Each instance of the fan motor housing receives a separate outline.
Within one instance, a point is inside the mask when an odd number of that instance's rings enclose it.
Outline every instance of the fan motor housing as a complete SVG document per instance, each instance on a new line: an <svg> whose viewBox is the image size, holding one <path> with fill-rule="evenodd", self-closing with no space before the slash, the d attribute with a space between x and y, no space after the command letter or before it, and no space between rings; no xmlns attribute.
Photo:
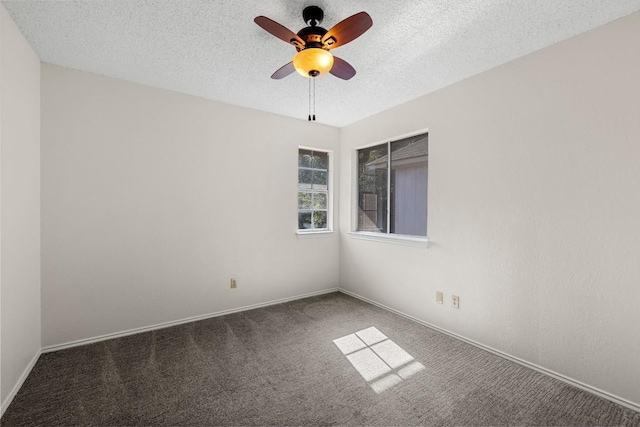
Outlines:
<svg viewBox="0 0 640 427"><path fill-rule="evenodd" d="M315 26L311 26L301 29L297 34L305 43L305 47L322 47L322 38L327 32L327 30L321 27Z"/></svg>

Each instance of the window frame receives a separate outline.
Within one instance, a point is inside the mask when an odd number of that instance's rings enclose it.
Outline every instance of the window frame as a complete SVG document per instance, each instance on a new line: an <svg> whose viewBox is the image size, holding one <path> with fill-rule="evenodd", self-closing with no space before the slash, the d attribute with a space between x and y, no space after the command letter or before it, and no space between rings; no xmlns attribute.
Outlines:
<svg viewBox="0 0 640 427"><path fill-rule="evenodd" d="M296 153L296 190L295 194L296 212L296 223L297 223L300 210L298 206L298 194L302 189L298 188L299 172L300 171L299 160L300 150L306 150L327 154L327 210L327 227L319 229L300 229L296 227L296 232L297 236L330 234L334 232L333 226L334 188L334 151L329 149L320 148L308 146L298 145Z"/></svg>
<svg viewBox="0 0 640 427"><path fill-rule="evenodd" d="M354 238L359 239L412 246L427 247L429 242L428 235L429 226L428 221L429 215L427 215L427 236L420 236L399 234L390 232L390 200L389 196L390 188L391 173L387 174L387 232L375 232L358 230L359 194L359 160L358 155L359 151L365 149L385 144L387 145L389 160L391 157L391 145L393 142L423 134L429 134L429 129L429 128L422 129L369 143L357 146L351 152L351 169L352 173L351 186L351 225L348 235ZM429 204L429 191L427 191L427 213ZM389 161L389 173L391 170L391 165ZM429 144L431 143L431 139L429 135ZM430 184L428 179L427 184Z"/></svg>

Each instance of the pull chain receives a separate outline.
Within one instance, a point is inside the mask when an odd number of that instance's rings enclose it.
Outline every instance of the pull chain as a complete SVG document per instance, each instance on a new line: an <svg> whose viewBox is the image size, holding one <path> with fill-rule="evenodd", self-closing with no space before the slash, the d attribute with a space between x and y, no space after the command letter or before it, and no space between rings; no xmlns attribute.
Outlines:
<svg viewBox="0 0 640 427"><path fill-rule="evenodd" d="M308 117L308 121L311 121L311 78L309 78L309 86L308 90L309 94L309 99L308 106L309 112Z"/></svg>
<svg viewBox="0 0 640 427"><path fill-rule="evenodd" d="M308 117L308 121L316 121L316 117L315 113L316 107L315 99L316 95L316 82L314 77L309 77L309 101L308 110L309 112Z"/></svg>
<svg viewBox="0 0 640 427"><path fill-rule="evenodd" d="M313 81L313 121L316 121L316 114L315 116L316 108L316 78L314 78Z"/></svg>

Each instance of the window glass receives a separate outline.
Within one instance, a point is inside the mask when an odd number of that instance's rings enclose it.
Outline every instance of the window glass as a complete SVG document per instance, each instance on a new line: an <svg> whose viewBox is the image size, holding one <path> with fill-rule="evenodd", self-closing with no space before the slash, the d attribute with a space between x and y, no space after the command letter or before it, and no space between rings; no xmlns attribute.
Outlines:
<svg viewBox="0 0 640 427"><path fill-rule="evenodd" d="M298 184L299 188L311 188L313 180L312 181L313 172L312 170L306 169L299 169L298 176Z"/></svg>
<svg viewBox="0 0 640 427"><path fill-rule="evenodd" d="M308 210L312 208L312 194L314 193L308 192L299 192L298 195L298 208L300 209L304 209Z"/></svg>
<svg viewBox="0 0 640 427"><path fill-rule="evenodd" d="M428 134L422 134L412 137L358 150L358 231L364 231L419 236L426 236L427 216L428 162Z"/></svg>
<svg viewBox="0 0 640 427"><path fill-rule="evenodd" d="M314 228L319 229L326 229L327 227L327 211L321 211L317 210L313 212L313 220Z"/></svg>
<svg viewBox="0 0 640 427"><path fill-rule="evenodd" d="M298 228L301 229L311 229L312 223L312 212L310 211L299 211L298 218Z"/></svg>
<svg viewBox="0 0 640 427"><path fill-rule="evenodd" d="M324 193L315 193L313 196L313 208L316 209L322 209L326 210L327 208L327 195Z"/></svg>
<svg viewBox="0 0 640 427"><path fill-rule="evenodd" d="M322 152L313 152L312 157L312 167L315 168L321 169L328 170L328 153Z"/></svg>
<svg viewBox="0 0 640 427"><path fill-rule="evenodd" d="M390 205L390 233L419 236L426 236L427 206L427 193L428 147L426 134L391 143Z"/></svg>
<svg viewBox="0 0 640 427"><path fill-rule="evenodd" d="M388 144L383 144L376 146L363 149L358 151L358 177L359 197L358 230L361 231L387 232L387 209L388 152Z"/></svg>
<svg viewBox="0 0 640 427"><path fill-rule="evenodd" d="M329 157L330 153L308 149L299 149L298 160L298 230L327 230L329 227L329 215L330 209L329 202L330 198L329 175Z"/></svg>
<svg viewBox="0 0 640 427"><path fill-rule="evenodd" d="M326 190L327 188L327 171L320 171L314 170L313 173L313 180L312 188L317 189Z"/></svg>
<svg viewBox="0 0 640 427"><path fill-rule="evenodd" d="M312 151L310 150L306 150L300 149L299 151L298 162L298 166L300 167L304 167L308 168L312 167Z"/></svg>

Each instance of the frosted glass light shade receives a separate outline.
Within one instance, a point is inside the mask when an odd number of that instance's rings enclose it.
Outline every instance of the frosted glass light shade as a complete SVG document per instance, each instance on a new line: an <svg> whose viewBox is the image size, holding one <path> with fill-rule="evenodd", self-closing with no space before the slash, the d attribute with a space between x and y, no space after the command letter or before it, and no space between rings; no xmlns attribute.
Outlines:
<svg viewBox="0 0 640 427"><path fill-rule="evenodd" d="M318 77L324 75L330 71L333 66L334 60L333 56L329 51L319 48L307 48L297 53L293 60L293 65L298 72L305 77Z"/></svg>

